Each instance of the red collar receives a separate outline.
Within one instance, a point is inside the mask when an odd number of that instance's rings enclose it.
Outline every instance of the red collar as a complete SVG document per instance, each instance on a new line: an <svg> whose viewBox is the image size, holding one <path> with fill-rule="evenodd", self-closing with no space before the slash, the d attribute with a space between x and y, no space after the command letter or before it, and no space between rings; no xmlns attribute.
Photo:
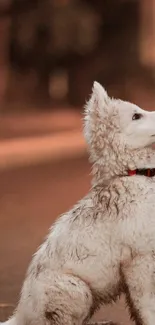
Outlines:
<svg viewBox="0 0 155 325"><path fill-rule="evenodd" d="M139 175L148 176L146 177L151 177L155 176L155 168L151 169L140 169L132 170L128 170L128 176Z"/></svg>

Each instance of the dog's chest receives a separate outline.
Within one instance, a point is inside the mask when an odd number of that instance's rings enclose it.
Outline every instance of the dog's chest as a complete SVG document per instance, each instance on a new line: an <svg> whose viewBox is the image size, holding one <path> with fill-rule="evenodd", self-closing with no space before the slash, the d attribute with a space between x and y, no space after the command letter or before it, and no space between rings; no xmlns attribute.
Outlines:
<svg viewBox="0 0 155 325"><path fill-rule="evenodd" d="M109 190L110 190L110 195L113 196L118 203L123 202L123 204L128 204L132 205L132 203L136 203L138 204L140 203L142 207L145 203L152 203L154 206L155 200L155 177L150 178L143 176L134 176L132 177L128 177L121 179L115 181L111 186Z"/></svg>
<svg viewBox="0 0 155 325"><path fill-rule="evenodd" d="M118 233L123 235L121 239L123 243L134 248L137 251L143 253L147 251L150 252L151 250L155 251L155 179L150 179L143 177L142 178L139 176L134 178L130 181L126 182L125 186L126 190L126 193L124 193L124 208L122 204L122 208L120 216L118 223ZM119 237L117 240L119 241Z"/></svg>
<svg viewBox="0 0 155 325"><path fill-rule="evenodd" d="M131 203L136 203L140 206L142 207L146 204L150 203L154 208L155 204L155 177L151 178L146 177L142 176L136 176L136 177L129 181L129 179L126 185L125 183L126 193L126 199Z"/></svg>

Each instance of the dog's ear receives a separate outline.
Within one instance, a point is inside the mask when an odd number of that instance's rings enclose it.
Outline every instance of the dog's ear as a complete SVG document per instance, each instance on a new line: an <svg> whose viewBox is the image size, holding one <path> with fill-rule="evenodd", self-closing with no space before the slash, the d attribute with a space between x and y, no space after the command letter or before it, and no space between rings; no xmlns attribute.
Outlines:
<svg viewBox="0 0 155 325"><path fill-rule="evenodd" d="M92 95L93 95L96 102L98 102L99 106L101 106L102 105L103 107L105 102L106 104L108 97L108 95L106 91L101 84L95 81L93 85L92 91Z"/></svg>
<svg viewBox="0 0 155 325"><path fill-rule="evenodd" d="M109 99L108 95L106 91L102 86L102 85L95 81L93 85L91 98L90 99L87 103L85 107L85 113L87 117L87 115L100 116L98 115L104 116L104 112L107 108L108 100Z"/></svg>
<svg viewBox="0 0 155 325"><path fill-rule="evenodd" d="M92 94L90 99L87 103L85 107L84 129L84 131L85 138L88 144L91 144L92 147L94 142L95 143L98 132L97 130L101 129L100 128L100 122L102 125L102 132L104 129L104 122L103 122L109 110L109 99L108 95L106 91L99 83L95 81L93 85Z"/></svg>

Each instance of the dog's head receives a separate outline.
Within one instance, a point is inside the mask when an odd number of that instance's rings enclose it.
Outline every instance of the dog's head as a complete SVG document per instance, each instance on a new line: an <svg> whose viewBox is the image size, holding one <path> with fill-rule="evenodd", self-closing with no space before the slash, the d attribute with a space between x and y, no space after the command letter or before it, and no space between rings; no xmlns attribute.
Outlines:
<svg viewBox="0 0 155 325"><path fill-rule="evenodd" d="M155 112L150 112L143 110L139 107L131 103L116 99L110 98L104 88L98 83L94 82L92 94L90 99L85 108L85 124L84 131L86 140L89 147L91 161L94 163L98 162L108 168L108 165L113 164L113 167L117 169L117 164L121 170L130 166L136 164L136 155L140 160L144 154L144 150L155 142ZM150 166L144 166L145 168Z"/></svg>

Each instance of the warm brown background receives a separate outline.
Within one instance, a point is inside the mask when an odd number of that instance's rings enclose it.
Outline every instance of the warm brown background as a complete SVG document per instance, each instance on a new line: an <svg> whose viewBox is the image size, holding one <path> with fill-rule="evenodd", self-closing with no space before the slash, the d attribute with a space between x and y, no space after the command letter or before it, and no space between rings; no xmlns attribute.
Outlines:
<svg viewBox="0 0 155 325"><path fill-rule="evenodd" d="M0 7L0 320L6 319L11 313L18 300L21 287L27 267L32 255L43 240L47 233L49 227L59 214L67 210L88 191L90 184L90 167L85 149L85 145L82 135L82 106L89 95L94 80L101 82L107 89L110 95L119 97L135 102L148 110L155 108L155 0L24 0L0 0ZM131 325L122 296L120 302L113 306L104 308L98 313L97 318L112 319L126 325Z"/></svg>

